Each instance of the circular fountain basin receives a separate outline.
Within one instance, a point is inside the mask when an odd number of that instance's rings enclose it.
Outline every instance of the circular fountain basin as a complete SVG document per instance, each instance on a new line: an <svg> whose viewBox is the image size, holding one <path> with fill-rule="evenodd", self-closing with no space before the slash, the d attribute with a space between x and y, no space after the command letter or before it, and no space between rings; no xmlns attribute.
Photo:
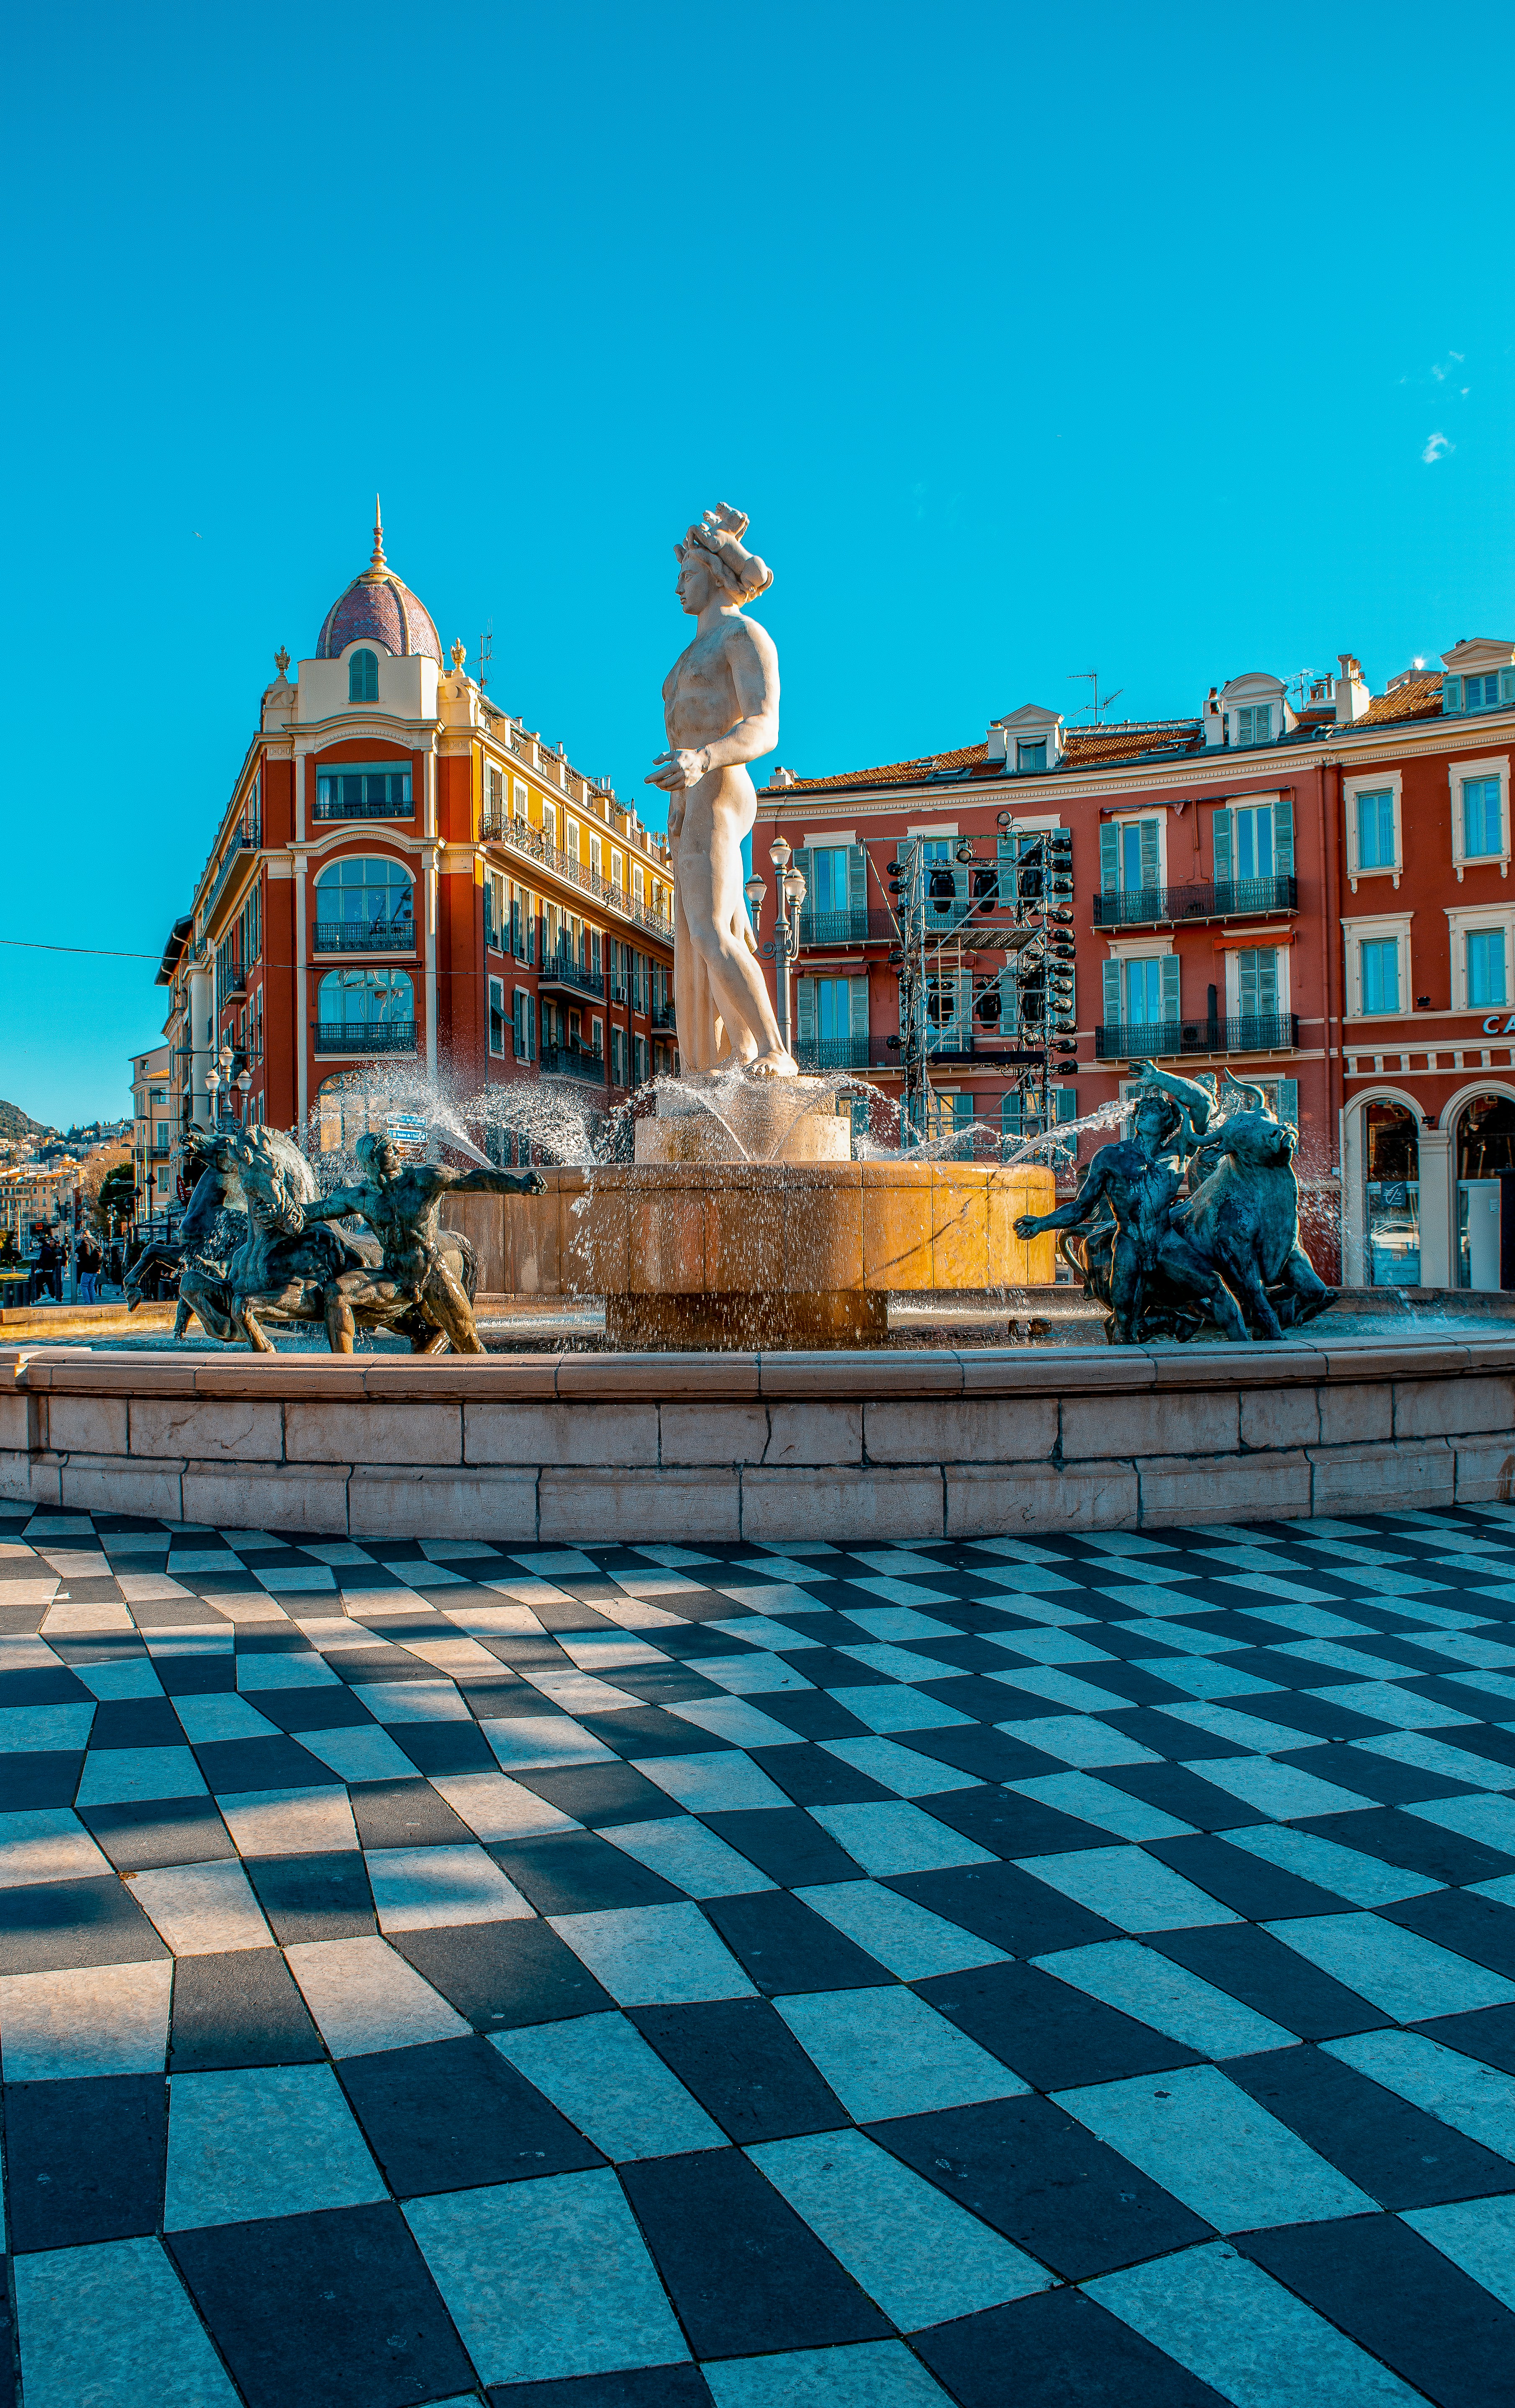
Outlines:
<svg viewBox="0 0 1515 2408"><path fill-rule="evenodd" d="M886 1339L889 1295L1050 1285L1055 1276L1055 1238L1017 1239L1012 1225L1020 1213L1045 1214L1055 1207L1054 1175L1041 1164L988 1168L961 1163L801 1161L676 1161L544 1170L547 1191L540 1197L452 1198L445 1216L468 1234L480 1254L480 1288L528 1297L604 1297L607 1339L615 1347L701 1349L850 1346Z"/></svg>

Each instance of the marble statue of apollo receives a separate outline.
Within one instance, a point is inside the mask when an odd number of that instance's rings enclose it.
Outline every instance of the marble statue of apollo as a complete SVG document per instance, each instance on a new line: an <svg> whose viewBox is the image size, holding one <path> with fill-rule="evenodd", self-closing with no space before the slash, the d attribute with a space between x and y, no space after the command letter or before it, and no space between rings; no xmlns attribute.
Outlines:
<svg viewBox="0 0 1515 2408"><path fill-rule="evenodd" d="M748 518L723 504L704 515L676 548L679 605L697 623L695 636L664 681L663 695L670 751L659 756L647 781L669 794L669 833L674 858L675 1008L682 1068L686 1075L736 1066L758 1077L794 1076L797 1065L783 1044L758 960L743 889L743 842L755 824L757 796L745 764L772 750L778 739L779 679L776 649L766 629L743 617L742 609L772 583L772 570L742 546Z"/></svg>

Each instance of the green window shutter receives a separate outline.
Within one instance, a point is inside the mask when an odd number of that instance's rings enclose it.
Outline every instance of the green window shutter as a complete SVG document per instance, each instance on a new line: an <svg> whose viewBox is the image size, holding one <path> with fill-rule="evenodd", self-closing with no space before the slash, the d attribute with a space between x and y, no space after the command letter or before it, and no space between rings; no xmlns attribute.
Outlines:
<svg viewBox="0 0 1515 2408"><path fill-rule="evenodd" d="M849 912L865 912L867 906L867 857L864 846L854 844L848 848L847 877L847 896Z"/></svg>
<svg viewBox="0 0 1515 2408"><path fill-rule="evenodd" d="M1442 681L1442 707L1444 715L1456 714L1461 710L1461 679L1455 676L1444 675Z"/></svg>
<svg viewBox="0 0 1515 2408"><path fill-rule="evenodd" d="M1291 1079L1280 1079L1277 1082L1277 1118L1281 1124L1292 1125L1297 1129L1299 1125L1298 1082Z"/></svg>
<svg viewBox="0 0 1515 2408"><path fill-rule="evenodd" d="M1116 959L1109 959L1103 964L1103 1004L1104 1024L1108 1026L1118 1025L1122 1021L1120 963Z"/></svg>
<svg viewBox="0 0 1515 2408"><path fill-rule="evenodd" d="M1179 961L1176 953L1161 956L1162 1015L1165 1022L1178 1020L1180 1006L1179 982Z"/></svg>
<svg viewBox="0 0 1515 2408"><path fill-rule="evenodd" d="M1502 702L1515 701L1515 668L1508 668L1500 671L1500 698Z"/></svg>
<svg viewBox="0 0 1515 2408"><path fill-rule="evenodd" d="M1015 866L1017 857L1017 846L1015 838L1002 835L997 839L997 854L999 869L999 886L998 900L1001 906L1013 906L1017 899L1017 884Z"/></svg>
<svg viewBox="0 0 1515 2408"><path fill-rule="evenodd" d="M1218 809L1213 812L1212 834L1214 867L1214 879L1217 885L1230 884L1233 879L1233 818L1230 810Z"/></svg>
<svg viewBox="0 0 1515 2408"><path fill-rule="evenodd" d="M1291 796L1281 795L1274 806L1274 837L1275 874L1280 877L1292 876L1295 869L1293 801Z"/></svg>
<svg viewBox="0 0 1515 2408"><path fill-rule="evenodd" d="M849 1034L854 1042L866 1046L869 1035L869 982L866 975L849 979Z"/></svg>
<svg viewBox="0 0 1515 2408"><path fill-rule="evenodd" d="M801 977L796 981L796 1025L798 1041L802 1045L814 1046L815 1039L816 1004L815 979Z"/></svg>
<svg viewBox="0 0 1515 2408"><path fill-rule="evenodd" d="M812 941L815 903L814 889L814 865L812 848L799 847L794 850L791 866L804 876L806 882L806 896L800 913L800 931L801 943Z"/></svg>
<svg viewBox="0 0 1515 2408"><path fill-rule="evenodd" d="M1143 888L1156 888L1160 882L1159 821L1155 817L1142 820L1139 824L1141 874Z"/></svg>
<svg viewBox="0 0 1515 2408"><path fill-rule="evenodd" d="M1100 825L1100 851L1101 892L1105 895L1114 895L1118 889L1118 830L1112 822Z"/></svg>
<svg viewBox="0 0 1515 2408"><path fill-rule="evenodd" d="M1077 1096L1075 1089L1069 1087L1055 1089L1055 1115L1057 1122L1061 1123L1077 1118Z"/></svg>

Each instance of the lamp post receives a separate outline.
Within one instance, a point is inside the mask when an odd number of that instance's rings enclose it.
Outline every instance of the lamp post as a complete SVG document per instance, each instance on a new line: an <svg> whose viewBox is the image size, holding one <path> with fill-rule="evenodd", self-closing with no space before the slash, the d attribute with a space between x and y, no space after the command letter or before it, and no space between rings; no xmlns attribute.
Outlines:
<svg viewBox="0 0 1515 2408"><path fill-rule="evenodd" d="M241 1117L245 1125L248 1111L248 1099L252 1082L251 1072L245 1068L238 1076L236 1082L241 1097Z"/></svg>
<svg viewBox="0 0 1515 2408"><path fill-rule="evenodd" d="M790 1026L790 970L800 950L799 914L808 888L803 874L790 867L791 850L786 841L779 837L770 850L770 858L775 872L776 905L774 939L762 951L774 959L776 971L777 1014L781 1040L786 1052L792 1052ZM763 892L762 882L755 879L751 883Z"/></svg>

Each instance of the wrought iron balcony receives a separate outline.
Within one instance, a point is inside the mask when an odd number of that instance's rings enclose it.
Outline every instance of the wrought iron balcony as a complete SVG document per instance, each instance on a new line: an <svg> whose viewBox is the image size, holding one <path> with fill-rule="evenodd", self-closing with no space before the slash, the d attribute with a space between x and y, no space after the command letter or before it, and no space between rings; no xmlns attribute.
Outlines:
<svg viewBox="0 0 1515 2408"><path fill-rule="evenodd" d="M560 987L601 1000L604 996L604 981L601 975L584 966L575 955L568 952L545 954L539 975L539 985L544 988Z"/></svg>
<svg viewBox="0 0 1515 2408"><path fill-rule="evenodd" d="M606 1083L606 1062L603 1054L574 1047L543 1044L540 1050L539 1068L542 1075L567 1076L602 1086Z"/></svg>
<svg viewBox="0 0 1515 2408"><path fill-rule="evenodd" d="M399 801L353 799L347 802L327 797L318 797L312 812L313 819L318 823L413 819L416 807L413 799Z"/></svg>
<svg viewBox="0 0 1515 2408"><path fill-rule="evenodd" d="M358 922L317 922L314 927L313 949L317 953L400 952L412 953L415 947L415 925L412 918L391 924L366 924Z"/></svg>
<svg viewBox="0 0 1515 2408"><path fill-rule="evenodd" d="M1093 924L1096 928L1177 924L1294 910L1298 904L1297 879L1291 875L1259 879L1197 882L1170 886L1147 885L1098 894L1093 898Z"/></svg>
<svg viewBox="0 0 1515 2408"><path fill-rule="evenodd" d="M803 1071L821 1071L867 1069L870 1060L869 1039L863 1037L824 1039L796 1039L794 1046L794 1056Z"/></svg>
<svg viewBox="0 0 1515 2408"><path fill-rule="evenodd" d="M673 1005L671 1001L663 1005L654 1004L649 1014L649 1025L654 1031L671 1032L675 1029L675 1012Z"/></svg>
<svg viewBox="0 0 1515 2408"><path fill-rule="evenodd" d="M412 1053L416 1050L417 1024L411 1020L382 1023L321 1023L316 1025L314 1049L317 1054L382 1054Z"/></svg>
<svg viewBox="0 0 1515 2408"><path fill-rule="evenodd" d="M203 923L205 930L209 932L223 894L230 881L248 857L261 848L261 824L253 824L251 827L245 824L231 843L218 871L204 907Z"/></svg>
<svg viewBox="0 0 1515 2408"><path fill-rule="evenodd" d="M1095 1059L1113 1061L1145 1058L1158 1059L1189 1054L1208 1055L1291 1051L1297 1047L1297 1015L1249 1015L1223 1020L1166 1021L1158 1023L1101 1025L1095 1028Z"/></svg>
<svg viewBox="0 0 1515 2408"><path fill-rule="evenodd" d="M665 943L672 943L673 924L628 895L626 891L545 839L540 830L517 819L490 814L482 820L481 835L483 841L500 844L594 896L606 910L643 929ZM670 871L659 866L658 875L668 879Z"/></svg>

